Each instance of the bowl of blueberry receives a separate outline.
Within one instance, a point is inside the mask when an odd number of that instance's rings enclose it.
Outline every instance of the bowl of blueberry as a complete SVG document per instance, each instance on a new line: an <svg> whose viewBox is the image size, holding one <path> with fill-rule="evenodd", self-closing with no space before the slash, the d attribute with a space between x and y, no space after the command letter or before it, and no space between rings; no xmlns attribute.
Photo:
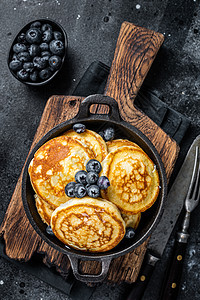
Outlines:
<svg viewBox="0 0 200 300"><path fill-rule="evenodd" d="M62 68L66 55L68 43L66 33L61 25L54 21L49 19L40 19L31 22L24 26L17 35L12 43L8 57L8 66L13 76L23 83L28 85L37 86L44 85L54 78Z"/></svg>

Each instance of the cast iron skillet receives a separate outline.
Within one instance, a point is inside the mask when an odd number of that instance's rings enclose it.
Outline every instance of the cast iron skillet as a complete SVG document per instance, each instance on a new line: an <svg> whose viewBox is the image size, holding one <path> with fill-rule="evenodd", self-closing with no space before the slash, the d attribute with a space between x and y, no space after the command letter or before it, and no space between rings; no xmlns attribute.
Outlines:
<svg viewBox="0 0 200 300"><path fill-rule="evenodd" d="M58 125L48 132L36 145L30 154L28 158L24 169L22 183L22 198L25 211L32 226L44 241L57 250L67 255L70 261L75 277L79 280L86 282L101 282L106 276L112 259L125 254L137 247L150 235L157 224L161 216L167 191L167 182L164 167L157 151L155 148L145 135L133 126L122 120L117 103L114 99L107 96L99 95L90 95L80 105L79 111L75 118L64 122ZM51 236L46 233L46 226L42 221L38 213L35 205L34 194L29 178L28 171L28 167L35 153L41 145L48 141L48 140L60 135L65 131L71 129L73 125L78 122L85 123L86 127L87 128L98 132L103 128L110 126L114 127L116 134L115 138L126 138L138 144L145 151L155 164L159 173L160 181L160 192L156 201L152 207L142 214L142 216L140 224L133 239L124 239L112 250L102 253L92 253L80 251L66 246L54 236ZM96 260L102 262L102 269L100 274L96 275L80 274L78 268L79 264L79 260ZM90 106L93 104L104 104L109 106L109 113L106 115L90 113Z"/></svg>

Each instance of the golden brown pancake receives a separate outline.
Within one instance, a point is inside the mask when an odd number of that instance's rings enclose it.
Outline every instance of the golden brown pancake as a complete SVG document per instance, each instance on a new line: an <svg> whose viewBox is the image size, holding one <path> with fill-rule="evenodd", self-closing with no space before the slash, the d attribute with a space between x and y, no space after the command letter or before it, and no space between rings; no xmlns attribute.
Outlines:
<svg viewBox="0 0 200 300"><path fill-rule="evenodd" d="M46 202L38 197L39 196L35 195L36 206L39 214L43 222L47 224L48 225L50 225L51 218L52 214L55 209ZM135 229L138 227L141 217L141 213L133 215L123 214L122 212L122 217L125 223L126 228L127 227L131 227Z"/></svg>
<svg viewBox="0 0 200 300"><path fill-rule="evenodd" d="M96 199L88 197L85 197L80 199L76 198L70 200L64 204L61 205L53 212L51 220L51 227L57 238L67 245L83 251L98 252L105 252L115 247L122 239L125 233L125 224L117 207L110 202L102 199Z"/></svg>
<svg viewBox="0 0 200 300"><path fill-rule="evenodd" d="M141 213L136 214L134 215L130 215L122 213L122 217L126 225L126 227L131 227L135 229L138 227L141 217Z"/></svg>
<svg viewBox="0 0 200 300"><path fill-rule="evenodd" d="M56 208L54 208L46 202L38 197L39 196L35 195L35 199L37 210L43 222L47 224L48 225L50 225L51 217L52 214L55 209Z"/></svg>
<svg viewBox="0 0 200 300"><path fill-rule="evenodd" d="M79 140L85 145L92 150L95 159L96 159L101 162L106 156L108 152L107 151L107 147L105 142L101 136L97 133L91 130L87 130L86 128L85 132L79 134L77 133L72 129L64 133L65 136L67 136L75 138Z"/></svg>
<svg viewBox="0 0 200 300"><path fill-rule="evenodd" d="M132 146L137 148L143 151L137 144L133 142L126 139L117 139L113 140L106 142L108 150L108 153L119 148L119 147L128 146Z"/></svg>
<svg viewBox="0 0 200 300"><path fill-rule="evenodd" d="M130 214L136 214L144 211L153 205L156 200L159 193L159 176L156 167L149 157L142 151L131 146L124 146L110 152L102 163L103 168L101 174L108 177L111 185L105 190L101 190L102 197L114 203L124 212Z"/></svg>
<svg viewBox="0 0 200 300"><path fill-rule="evenodd" d="M85 147L81 142L70 137L64 136L60 136L50 140L38 149L33 158L29 166L29 173L32 185L36 193L40 198L48 203L53 207L57 207L62 203L64 203L71 198L67 197L64 190L67 183L74 181L75 173L80 170L84 170L87 162L94 157L90 149Z"/></svg>

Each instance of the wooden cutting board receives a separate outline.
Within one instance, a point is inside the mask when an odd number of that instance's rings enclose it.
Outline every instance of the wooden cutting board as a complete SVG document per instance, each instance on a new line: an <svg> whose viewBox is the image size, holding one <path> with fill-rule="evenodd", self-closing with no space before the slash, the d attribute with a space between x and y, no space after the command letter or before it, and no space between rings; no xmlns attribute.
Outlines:
<svg viewBox="0 0 200 300"><path fill-rule="evenodd" d="M164 39L162 34L124 22L121 27L111 68L105 91L105 95L115 98L119 105L122 118L142 131L152 142L157 149L161 157L165 167L168 180L171 174L178 155L179 149L178 145L150 119L134 106L134 100L143 81ZM22 176L20 175L13 195L3 221L0 228L0 233L5 242L5 251L8 257L21 261L27 261L31 259L32 255L36 252L43 255L43 262L49 266L55 266L58 272L67 276L71 269L68 258L44 243L33 229L28 220L24 211L21 196L21 184ZM47 102L31 148L32 149L42 136L54 126L66 120L73 118L77 114L81 100L84 98L72 96L52 96ZM107 280L113 283L118 283L123 281L131 283L135 281L139 272L145 253L148 240L132 252L113 260L108 273ZM80 265L82 273L97 274L101 267L99 263L94 261L83 261ZM106 106L92 106L92 113L107 113Z"/></svg>

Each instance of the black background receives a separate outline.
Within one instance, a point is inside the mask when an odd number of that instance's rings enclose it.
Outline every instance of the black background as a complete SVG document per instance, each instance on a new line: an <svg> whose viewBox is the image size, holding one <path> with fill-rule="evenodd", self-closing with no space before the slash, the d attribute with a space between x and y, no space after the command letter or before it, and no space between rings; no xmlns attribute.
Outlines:
<svg viewBox="0 0 200 300"><path fill-rule="evenodd" d="M198 1L188 0L151 1L111 0L100 1L86 0L45 0L15 0L11 1L1 0L0 5L0 35L1 43L0 52L1 72L0 83L1 91L0 114L0 172L1 180L0 223L2 221L36 131L47 100L52 94L63 95L70 95L88 66L95 60L99 60L106 64L111 65L117 39L122 22L127 21L163 33L165 37L165 41L145 81L149 85L161 93L163 101L173 108L180 112L191 120L191 126L186 138L192 141L200 132L200 17L200 6ZM7 65L7 55L13 39L20 29L28 22L42 17L48 17L55 20L61 24L67 32L69 44L68 58L63 71L51 84L38 88L25 86L14 78L9 71ZM12 299L69 299L66 295L31 275L4 259L0 257L0 299ZM189 243L186 256L179 299L200 299L199 279L200 273L200 235L199 231L200 223L199 219L200 207L192 214ZM173 234L169 241L162 260L157 266L144 297L145 300L156 300L173 243ZM124 284L113 287L103 284L97 288L91 299L124 299L126 287Z"/></svg>

